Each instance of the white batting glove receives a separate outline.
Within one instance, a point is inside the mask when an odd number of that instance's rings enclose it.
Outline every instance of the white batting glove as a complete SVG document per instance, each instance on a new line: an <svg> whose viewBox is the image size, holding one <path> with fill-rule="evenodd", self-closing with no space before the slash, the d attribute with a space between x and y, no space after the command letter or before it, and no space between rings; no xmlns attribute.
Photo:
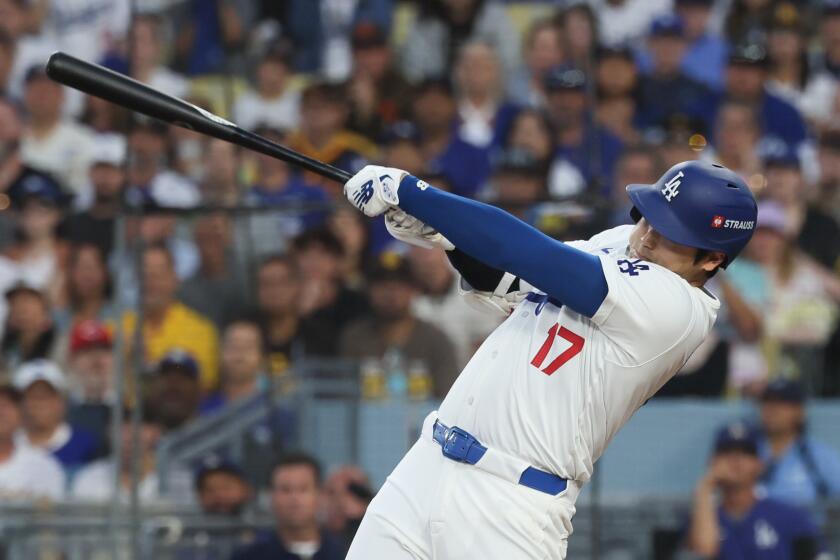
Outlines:
<svg viewBox="0 0 840 560"><path fill-rule="evenodd" d="M399 183L408 173L400 169L371 165L367 165L344 184L344 194L350 203L369 217L374 217L380 215L390 208L397 206L399 202L398 193Z"/></svg>
<svg viewBox="0 0 840 560"><path fill-rule="evenodd" d="M385 222L388 232L396 239L409 244L430 249L439 247L447 251L453 250L454 246L448 239L433 228L402 210L396 208L392 208L385 212Z"/></svg>

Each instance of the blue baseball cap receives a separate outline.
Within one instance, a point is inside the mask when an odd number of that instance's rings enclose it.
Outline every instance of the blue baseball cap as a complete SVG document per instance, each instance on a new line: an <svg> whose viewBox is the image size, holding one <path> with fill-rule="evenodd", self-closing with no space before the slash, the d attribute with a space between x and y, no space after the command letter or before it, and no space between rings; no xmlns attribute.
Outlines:
<svg viewBox="0 0 840 560"><path fill-rule="evenodd" d="M11 199L16 206L21 207L28 199L36 199L56 207L66 206L72 199L72 195L68 194L54 177L47 173L31 168L25 168L10 186L8 192Z"/></svg>
<svg viewBox="0 0 840 560"><path fill-rule="evenodd" d="M783 378L779 378L770 383L765 389L761 396L761 401L783 402L797 404L803 404L805 400L805 394L804 387L799 383L793 380Z"/></svg>
<svg viewBox="0 0 840 560"><path fill-rule="evenodd" d="M183 373L195 379L199 378L199 367L197 362L193 356L184 350L180 349L172 349L166 353L162 359L158 363L156 370L157 374L162 374L170 372L178 372Z"/></svg>
<svg viewBox="0 0 840 560"><path fill-rule="evenodd" d="M649 34L653 37L682 37L684 34L684 25L681 17L675 14L664 14L653 20Z"/></svg>
<svg viewBox="0 0 840 560"><path fill-rule="evenodd" d="M549 70L545 75L544 82L546 89L550 92L569 90L573 91L585 89L587 82L587 77L583 70L570 66L558 66Z"/></svg>
<svg viewBox="0 0 840 560"><path fill-rule="evenodd" d="M801 162L796 149L781 139L776 138L761 141L759 148L759 155L765 167L787 167L801 169Z"/></svg>
<svg viewBox="0 0 840 560"><path fill-rule="evenodd" d="M758 449L759 435L756 428L744 422L736 422L726 426L717 432L713 450L713 454L716 455L733 451L738 451L758 456Z"/></svg>

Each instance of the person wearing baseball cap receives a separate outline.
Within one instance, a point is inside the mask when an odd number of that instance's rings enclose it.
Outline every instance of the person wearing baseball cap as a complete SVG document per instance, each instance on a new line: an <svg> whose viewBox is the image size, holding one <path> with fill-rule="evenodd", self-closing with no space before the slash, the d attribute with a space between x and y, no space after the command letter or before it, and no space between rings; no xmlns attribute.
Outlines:
<svg viewBox="0 0 840 560"><path fill-rule="evenodd" d="M201 397L200 376L199 364L192 354L182 349L174 348L167 352L157 364L151 382L149 397L156 405L160 421L165 430L173 430L182 426L198 414Z"/></svg>
<svg viewBox="0 0 840 560"><path fill-rule="evenodd" d="M67 360L70 383L68 417L69 423L94 433L102 441L108 441L112 406L115 395L113 390L114 364L111 333L103 323L93 319L81 321L73 326L69 334L69 354Z"/></svg>
<svg viewBox="0 0 840 560"><path fill-rule="evenodd" d="M840 497L840 454L834 449L809 435L806 428L806 399L804 387L798 382L780 377L769 384L761 396L759 403L760 425L759 453L766 465L761 480L768 496L804 507L810 507L823 500Z"/></svg>
<svg viewBox="0 0 840 560"><path fill-rule="evenodd" d="M13 385L22 394L21 406L23 417L22 429L17 436L17 444L42 450L50 454L61 463L70 476L79 468L92 461L100 455L104 442L98 440L96 435L82 428L72 425L66 420L68 379L55 363L44 359L40 359L24 363L13 373Z"/></svg>
<svg viewBox="0 0 840 560"><path fill-rule="evenodd" d="M711 31L709 23L712 15L714 0L675 0L675 11L684 23L684 37L688 45L681 66L683 72L689 77L702 83L712 90L717 91L721 89L723 85L724 68L727 54L727 43L720 35Z"/></svg>
<svg viewBox="0 0 840 560"><path fill-rule="evenodd" d="M240 466L229 459L216 455L211 455L204 458L195 475L195 489L202 511L207 514L216 515L239 516L247 506L253 496L253 490Z"/></svg>
<svg viewBox="0 0 840 560"><path fill-rule="evenodd" d="M665 14L653 20L647 44L653 61L650 70L644 78L639 81L638 97L639 101L636 115L637 125L643 128L661 126L669 116L676 114L684 115L688 118L698 119L708 124L713 118L715 107L715 98L705 86L684 74L681 66L683 57L688 45L685 35L684 21L676 14Z"/></svg>
<svg viewBox="0 0 840 560"><path fill-rule="evenodd" d="M17 435L21 425L21 393L14 385L0 384L0 499L3 503L24 502L34 499L46 498L56 500L63 498L66 475L58 461L42 450L19 444Z"/></svg>
<svg viewBox="0 0 840 560"><path fill-rule="evenodd" d="M763 467L759 452L758 435L753 427L743 422L735 422L724 427L716 435L711 460L706 472L695 487L692 511L684 545L691 553L723 560L741 560L745 558L771 558L788 559L816 557L821 548L817 527L809 512L773 499L761 497L756 491ZM720 503L716 505L716 493Z"/></svg>
<svg viewBox="0 0 840 560"><path fill-rule="evenodd" d="M56 334L47 299L42 289L26 281L17 281L4 293L8 310L5 327L0 345L0 357L6 369L10 371L27 361L50 356L54 349Z"/></svg>

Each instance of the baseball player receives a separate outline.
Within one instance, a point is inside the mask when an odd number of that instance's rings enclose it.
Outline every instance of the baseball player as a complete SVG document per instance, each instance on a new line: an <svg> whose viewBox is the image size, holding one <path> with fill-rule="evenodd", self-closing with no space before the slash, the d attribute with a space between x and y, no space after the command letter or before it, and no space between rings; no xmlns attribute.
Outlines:
<svg viewBox="0 0 840 560"><path fill-rule="evenodd" d="M720 301L702 286L720 268L728 266L748 242L756 225L756 202L743 180L725 167L689 161L671 167L655 185L627 185L635 224L607 230L586 241L560 243L495 207L444 192L398 169L367 166L345 184L345 196L368 217L383 214L394 237L421 245L445 247L472 295L510 315L485 341L462 372L438 409L426 418L419 439L395 469L368 508L347 559L564 559L578 494L610 440L638 408L680 369L713 327Z"/></svg>

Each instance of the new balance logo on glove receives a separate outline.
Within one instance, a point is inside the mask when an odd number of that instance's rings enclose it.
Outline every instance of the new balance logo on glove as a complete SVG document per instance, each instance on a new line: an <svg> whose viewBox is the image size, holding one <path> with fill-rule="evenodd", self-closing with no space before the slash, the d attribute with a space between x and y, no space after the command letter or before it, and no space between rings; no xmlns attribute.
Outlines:
<svg viewBox="0 0 840 560"><path fill-rule="evenodd" d="M354 202L358 208L363 207L370 201L374 194L373 180L367 181L355 195L354 198Z"/></svg>

